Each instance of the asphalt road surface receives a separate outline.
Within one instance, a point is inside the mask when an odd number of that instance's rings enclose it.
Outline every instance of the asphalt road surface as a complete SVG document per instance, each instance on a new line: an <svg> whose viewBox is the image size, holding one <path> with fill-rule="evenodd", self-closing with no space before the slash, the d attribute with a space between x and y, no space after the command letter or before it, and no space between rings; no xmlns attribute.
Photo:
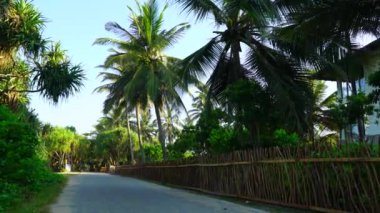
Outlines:
<svg viewBox="0 0 380 213"><path fill-rule="evenodd" d="M242 213L263 213L270 211L238 204L224 200L183 190L176 189L130 178L105 174L91 173L82 173L71 177L66 187L60 196L56 204L51 206L51 213L148 213Z"/></svg>

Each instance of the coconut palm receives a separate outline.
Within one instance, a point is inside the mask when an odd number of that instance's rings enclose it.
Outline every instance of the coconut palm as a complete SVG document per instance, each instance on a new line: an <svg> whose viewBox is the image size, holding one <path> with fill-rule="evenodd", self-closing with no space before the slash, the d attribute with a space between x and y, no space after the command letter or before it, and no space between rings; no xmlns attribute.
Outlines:
<svg viewBox="0 0 380 213"><path fill-rule="evenodd" d="M333 93L328 96L325 94L327 87L324 82L320 81L313 81L312 84L313 93L312 98L312 105L310 114L308 115L311 123L309 131L309 140L314 141L315 136L320 137L319 135L316 135L316 132L324 132L325 130L332 131L338 131L339 129L337 124L332 115L331 117L331 109L337 102L337 94Z"/></svg>
<svg viewBox="0 0 380 213"><path fill-rule="evenodd" d="M108 131L112 129L121 127L126 125L127 127L128 141L130 153L130 159L131 164L135 164L134 154L133 143L131 135L132 132L130 126L130 122L129 120L130 118L128 110L128 106L127 108L119 106L114 106L114 108L98 120L98 124L95 126L96 132L97 135L102 133L103 132Z"/></svg>
<svg viewBox="0 0 380 213"><path fill-rule="evenodd" d="M164 154L164 159L167 159L167 155L165 141L165 135L162 124L161 117L161 112L165 102L170 101L180 106L184 106L178 92L178 89L187 90L186 86L180 81L179 70L181 60L177 58L165 55L164 51L175 43L189 26L187 23L180 24L168 30L163 30L162 26L164 19L164 13L168 6L166 3L164 9L160 11L156 0L151 0L146 3L141 5L137 2L137 13L130 8L131 14L130 18L131 22L129 30L125 29L116 23L111 22L106 25L106 29L119 35L123 40L108 38L100 38L94 43L104 45L108 44L116 46L115 53L107 58L106 65L121 60L125 63L135 63L136 67L133 71L133 77L125 86L125 95L133 102L138 102L137 99L149 100L153 105L155 111L159 133L159 138Z"/></svg>
<svg viewBox="0 0 380 213"><path fill-rule="evenodd" d="M193 97L192 109L190 110L189 111L189 116L192 124L193 123L195 122L199 119L202 112L205 108L207 103L207 99L208 89L206 85L200 85L196 88L199 90L195 92L197 96Z"/></svg>
<svg viewBox="0 0 380 213"><path fill-rule="evenodd" d="M179 129L181 125L180 122L180 109L178 108L174 105L166 102L165 105L163 124L163 126L165 130L167 138L169 144L173 144L176 137L179 133L180 131Z"/></svg>
<svg viewBox="0 0 380 213"><path fill-rule="evenodd" d="M309 89L305 77L305 73L300 63L294 60L287 55L270 45L270 37L267 36L272 29L270 25L280 18L272 1L268 0L225 0L221 1L215 0L175 0L185 11L195 14L196 18L200 20L211 17L221 31L213 31L216 35L205 45L185 59L185 72L183 76L185 81L193 76L205 75L207 70L212 69L211 75L207 83L209 87L209 97L214 98L219 101L223 96L222 94L228 86L239 80L246 79L254 80L274 94L280 105L284 116L288 121L293 122L291 125L292 129L301 132L305 127L304 115ZM247 54L246 59L242 58L242 53L245 48Z"/></svg>
<svg viewBox="0 0 380 213"><path fill-rule="evenodd" d="M102 81L107 83L95 89L95 91L100 92L107 92L108 96L104 102L103 112L106 114L113 110L117 111L119 116L123 114L125 115L125 120L127 127L128 133L129 135L131 131L130 122L130 113L134 107L136 110L136 119L138 124L137 133L138 133L139 147L142 162L145 162L145 154L143 149L143 145L141 137L141 132L139 117L139 104L135 102L131 103L124 93L125 87L130 80L133 75L127 68L121 65L115 64L111 67L99 66L110 70L110 72L102 72L98 75L103 77ZM131 162L134 163L133 154L133 144L129 136L129 140L131 155ZM134 67L130 63L130 66Z"/></svg>
<svg viewBox="0 0 380 213"><path fill-rule="evenodd" d="M156 137L157 133L157 132L156 128L157 124L156 120L153 120L152 115L150 109L146 109L141 112L139 118L140 116L140 121L141 135L143 140L147 142L152 142L155 137ZM137 120L132 120L131 123L131 128L137 131L138 127L137 122ZM135 117L134 115L132 118Z"/></svg>

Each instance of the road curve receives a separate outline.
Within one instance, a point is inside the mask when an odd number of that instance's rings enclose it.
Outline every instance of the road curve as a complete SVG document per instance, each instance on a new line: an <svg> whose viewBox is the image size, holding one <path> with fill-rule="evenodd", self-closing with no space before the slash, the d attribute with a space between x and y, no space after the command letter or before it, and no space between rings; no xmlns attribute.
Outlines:
<svg viewBox="0 0 380 213"><path fill-rule="evenodd" d="M264 210L249 207L199 194L177 189L167 187L156 184L129 178L105 174L91 173L82 173L71 177L63 192L60 196L56 204L51 206L51 213L148 213L227 213L256 213L269 212Z"/></svg>

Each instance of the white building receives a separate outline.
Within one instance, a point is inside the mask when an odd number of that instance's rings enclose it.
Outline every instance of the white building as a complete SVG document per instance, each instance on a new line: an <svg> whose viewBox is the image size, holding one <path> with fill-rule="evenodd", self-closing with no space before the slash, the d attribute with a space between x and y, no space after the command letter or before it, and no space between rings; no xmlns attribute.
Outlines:
<svg viewBox="0 0 380 213"><path fill-rule="evenodd" d="M368 83L368 77L372 74L380 71L380 39L378 39L364 47L360 51L361 57L361 63L363 67L364 80L362 84L362 91L366 94L372 93L373 89ZM380 120L376 114L369 116L366 125L366 135L369 143L380 144ZM375 106L378 110L380 105L378 103Z"/></svg>

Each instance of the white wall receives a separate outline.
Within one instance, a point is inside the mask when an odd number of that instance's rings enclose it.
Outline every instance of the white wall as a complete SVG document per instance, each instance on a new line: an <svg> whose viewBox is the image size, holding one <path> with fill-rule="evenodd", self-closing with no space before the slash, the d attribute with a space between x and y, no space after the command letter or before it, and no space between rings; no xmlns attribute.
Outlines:
<svg viewBox="0 0 380 213"><path fill-rule="evenodd" d="M364 75L366 80L368 80L369 75L380 70L380 55L377 57L371 57L371 60L366 61L365 65L364 66ZM380 124L376 123L380 123L380 119L377 118L377 115L372 115L374 116L369 116L368 121L366 127L366 135L369 136L376 135L380 135ZM366 94L368 94L373 91L373 87L372 87L367 84L366 84L364 89ZM379 110L380 103L377 103L376 106Z"/></svg>

